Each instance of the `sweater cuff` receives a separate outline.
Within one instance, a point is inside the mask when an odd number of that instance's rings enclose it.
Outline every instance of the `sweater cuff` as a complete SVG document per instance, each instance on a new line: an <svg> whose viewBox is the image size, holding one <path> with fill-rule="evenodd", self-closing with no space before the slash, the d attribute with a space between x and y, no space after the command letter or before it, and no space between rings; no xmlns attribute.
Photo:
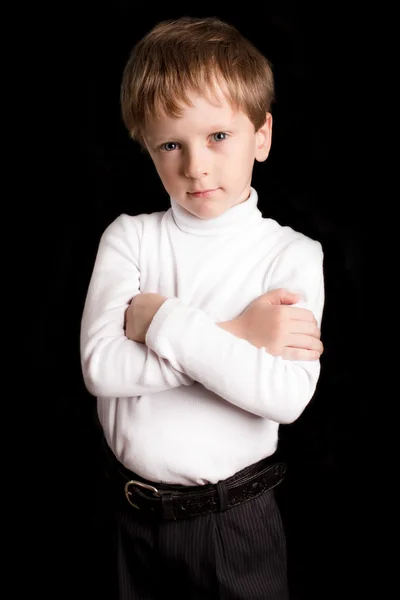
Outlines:
<svg viewBox="0 0 400 600"><path fill-rule="evenodd" d="M145 338L145 342L149 349L153 349L156 344L156 341L159 336L164 323L168 318L171 313L181 304L180 300L177 298L169 298L164 302L155 314L151 322L146 334Z"/></svg>

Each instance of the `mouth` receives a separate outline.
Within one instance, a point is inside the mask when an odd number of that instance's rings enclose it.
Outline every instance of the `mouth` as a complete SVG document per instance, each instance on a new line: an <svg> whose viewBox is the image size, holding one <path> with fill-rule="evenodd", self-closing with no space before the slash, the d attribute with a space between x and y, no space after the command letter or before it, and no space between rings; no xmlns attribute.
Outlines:
<svg viewBox="0 0 400 600"><path fill-rule="evenodd" d="M215 193L219 188L217 188L213 189L201 190L197 190L190 192L188 192L189 194L190 195L197 198L205 197L209 197Z"/></svg>

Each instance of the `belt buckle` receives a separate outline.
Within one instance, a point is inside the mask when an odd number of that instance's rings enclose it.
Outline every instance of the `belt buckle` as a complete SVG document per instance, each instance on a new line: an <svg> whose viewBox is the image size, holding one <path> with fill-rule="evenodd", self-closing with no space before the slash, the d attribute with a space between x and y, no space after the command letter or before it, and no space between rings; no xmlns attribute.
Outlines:
<svg viewBox="0 0 400 600"><path fill-rule="evenodd" d="M139 505L138 507L130 498L131 495L132 497L132 492L128 489L131 485L140 487L144 489L148 490L152 492L154 496L160 497L160 493L158 489L151 485L135 480L131 480L126 483L124 487L125 495L130 505L137 509L139 509Z"/></svg>

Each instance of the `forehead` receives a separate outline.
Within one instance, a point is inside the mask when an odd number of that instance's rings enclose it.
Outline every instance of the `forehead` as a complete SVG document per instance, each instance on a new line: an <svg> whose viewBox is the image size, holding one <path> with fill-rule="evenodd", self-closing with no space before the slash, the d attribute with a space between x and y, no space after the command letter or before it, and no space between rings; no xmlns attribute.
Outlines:
<svg viewBox="0 0 400 600"><path fill-rule="evenodd" d="M217 96L212 95L202 96L191 94L189 96L189 104L180 103L180 116L171 115L161 111L146 120L145 137L150 141L166 136L168 137L175 132L180 134L197 132L200 133L207 133L221 129L237 126L247 117L243 112L234 108L224 95L221 93Z"/></svg>

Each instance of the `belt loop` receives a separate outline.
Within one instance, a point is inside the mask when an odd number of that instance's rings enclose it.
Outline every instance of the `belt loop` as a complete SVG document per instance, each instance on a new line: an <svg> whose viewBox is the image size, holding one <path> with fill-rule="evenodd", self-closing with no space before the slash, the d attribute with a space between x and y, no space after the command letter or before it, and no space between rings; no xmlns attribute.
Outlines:
<svg viewBox="0 0 400 600"><path fill-rule="evenodd" d="M221 512L226 510L228 507L228 489L225 482L221 481L216 484L216 486L219 499L219 508Z"/></svg>
<svg viewBox="0 0 400 600"><path fill-rule="evenodd" d="M162 509L163 513L163 517L168 520L176 520L176 519L173 508L173 504L172 495L163 493L161 496Z"/></svg>

